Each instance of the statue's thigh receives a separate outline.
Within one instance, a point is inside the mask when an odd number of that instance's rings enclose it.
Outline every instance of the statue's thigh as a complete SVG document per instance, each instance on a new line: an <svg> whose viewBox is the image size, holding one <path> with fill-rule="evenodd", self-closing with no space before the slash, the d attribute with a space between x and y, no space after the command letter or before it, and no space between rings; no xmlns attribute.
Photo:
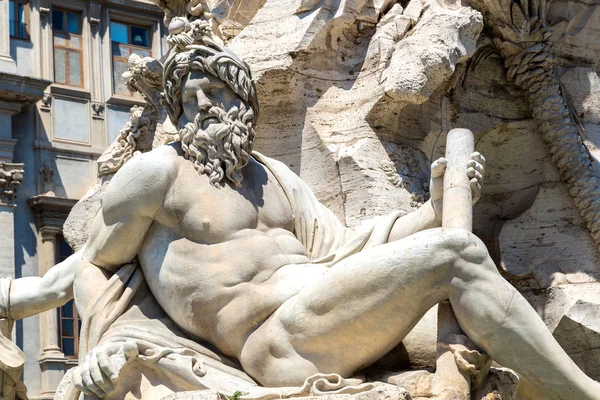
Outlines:
<svg viewBox="0 0 600 400"><path fill-rule="evenodd" d="M358 369L375 361L400 342L429 308L447 297L449 283L452 276L451 258L439 249L431 249L436 246L430 234L421 234L391 243L365 250L338 263L320 280L306 287L297 295L287 301L254 333L275 358L303 360L313 365L318 372L328 372L349 375Z"/></svg>

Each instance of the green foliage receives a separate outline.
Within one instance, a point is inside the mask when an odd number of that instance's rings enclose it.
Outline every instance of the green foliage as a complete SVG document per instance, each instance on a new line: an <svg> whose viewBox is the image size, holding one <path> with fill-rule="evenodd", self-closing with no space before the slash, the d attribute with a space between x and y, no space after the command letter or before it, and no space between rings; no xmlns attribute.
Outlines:
<svg viewBox="0 0 600 400"><path fill-rule="evenodd" d="M230 396L219 393L219 400L239 400L241 396L247 395L249 393L247 392L236 391Z"/></svg>

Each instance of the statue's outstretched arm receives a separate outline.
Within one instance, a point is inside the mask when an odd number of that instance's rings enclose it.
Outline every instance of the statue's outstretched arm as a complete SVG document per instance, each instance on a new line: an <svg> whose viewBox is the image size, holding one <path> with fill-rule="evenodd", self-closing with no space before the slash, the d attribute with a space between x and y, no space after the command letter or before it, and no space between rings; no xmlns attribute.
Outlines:
<svg viewBox="0 0 600 400"><path fill-rule="evenodd" d="M415 211L405 215L400 218L395 222L390 234L388 241L390 242L404 238L424 230L441 226L441 220L436 215L431 200L429 200Z"/></svg>
<svg viewBox="0 0 600 400"><path fill-rule="evenodd" d="M12 280L9 285L10 289L9 295L6 307L7 314L6 316L13 320L22 319L63 305L73 298L73 283L77 266L81 259L81 254L81 250L53 267L42 277L26 277Z"/></svg>
<svg viewBox="0 0 600 400"><path fill-rule="evenodd" d="M103 199L103 206L94 221L89 240L83 248L62 262L54 266L42 277L27 277L16 279L0 279L0 318L16 320L28 317L61 306L74 297L74 278L84 270L92 270L88 267L99 267L104 271L88 281L80 280L79 285L82 293L94 293L100 278L106 279L106 271L113 271L134 258L152 221L157 206L163 203L166 183L170 182L169 169L159 160L143 156L139 156L127 163L112 180ZM83 286L89 286L89 290L85 290Z"/></svg>

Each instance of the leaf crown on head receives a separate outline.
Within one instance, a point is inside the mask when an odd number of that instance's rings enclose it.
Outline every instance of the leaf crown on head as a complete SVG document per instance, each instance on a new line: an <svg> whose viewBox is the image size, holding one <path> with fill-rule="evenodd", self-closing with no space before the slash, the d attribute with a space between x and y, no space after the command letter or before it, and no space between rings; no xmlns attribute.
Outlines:
<svg viewBox="0 0 600 400"><path fill-rule="evenodd" d="M165 10L165 21L168 25L169 35L167 40L171 46L169 53L164 63L163 83L164 87L164 96L169 117L176 126L183 111L181 96L185 79L191 70L197 70L211 75L221 80L251 108L254 116L253 121L257 121L259 109L256 91L249 65L224 46L217 29L218 23L210 13L202 13L202 3L198 0L188 1L187 8L184 8L185 0L178 0L173 2L168 12L163 3L158 5Z"/></svg>

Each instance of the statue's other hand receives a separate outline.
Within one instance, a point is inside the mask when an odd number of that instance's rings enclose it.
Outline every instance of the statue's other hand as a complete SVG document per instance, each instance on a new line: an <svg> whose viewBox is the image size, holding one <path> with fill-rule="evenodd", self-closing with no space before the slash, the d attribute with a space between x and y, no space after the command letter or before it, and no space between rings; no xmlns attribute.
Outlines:
<svg viewBox="0 0 600 400"><path fill-rule="evenodd" d="M102 398L112 393L115 389L114 383L118 379L121 369L135 359L138 355L138 348L135 342L131 341L115 342L101 344L90 351L86 356L83 363L75 368L73 375L73 383L76 388L88 395L95 395Z"/></svg>
<svg viewBox="0 0 600 400"><path fill-rule="evenodd" d="M471 160L467 164L467 175L470 180L470 184L472 192L472 200L474 205L481 197L482 186L485 174L485 159L479 152L475 152L471 154Z"/></svg>

